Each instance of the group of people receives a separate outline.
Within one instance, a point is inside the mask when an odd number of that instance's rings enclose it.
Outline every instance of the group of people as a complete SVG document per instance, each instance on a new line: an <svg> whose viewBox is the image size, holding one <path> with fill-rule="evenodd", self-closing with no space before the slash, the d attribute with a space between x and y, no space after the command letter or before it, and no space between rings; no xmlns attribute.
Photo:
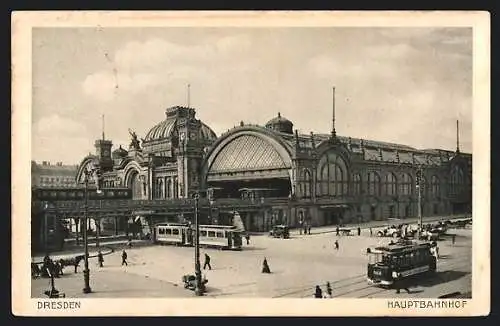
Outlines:
<svg viewBox="0 0 500 326"><path fill-rule="evenodd" d="M126 265L124 266L128 266L127 260L128 256L128 255L124 248L121 255L122 261L121 266ZM103 267L104 259L102 252L99 249L97 257L98 259L98 265L99 267Z"/></svg>
<svg viewBox="0 0 500 326"><path fill-rule="evenodd" d="M304 223L301 219L299 222L299 231L300 235L305 234L303 235L311 234L311 225L307 223Z"/></svg>
<svg viewBox="0 0 500 326"><path fill-rule="evenodd" d="M340 236L340 230L341 232L340 225L337 225L336 228L336 236ZM361 229L358 225L357 230L357 235L360 236L361 236ZM374 235L373 234L371 227L370 230L370 236ZM349 232L351 231L349 230L348 230Z"/></svg>
<svg viewBox="0 0 500 326"><path fill-rule="evenodd" d="M316 285L314 296L314 298L332 298L333 296L333 292L329 281L326 284L326 293L324 294L320 286L318 285Z"/></svg>

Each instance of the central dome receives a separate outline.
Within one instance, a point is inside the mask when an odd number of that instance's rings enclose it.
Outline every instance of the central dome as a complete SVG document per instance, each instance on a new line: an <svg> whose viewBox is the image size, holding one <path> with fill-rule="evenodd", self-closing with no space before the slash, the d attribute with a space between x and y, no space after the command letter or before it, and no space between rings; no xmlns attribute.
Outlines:
<svg viewBox="0 0 500 326"><path fill-rule="evenodd" d="M177 124L180 119L186 119L195 120L195 110L191 108L181 107L173 107L166 110L166 119L157 124L150 129L144 138L144 142L149 142L162 139L171 138L177 135ZM217 139L217 137L214 131L204 123L200 121L201 126L199 132L199 136L200 140L204 140L213 141Z"/></svg>

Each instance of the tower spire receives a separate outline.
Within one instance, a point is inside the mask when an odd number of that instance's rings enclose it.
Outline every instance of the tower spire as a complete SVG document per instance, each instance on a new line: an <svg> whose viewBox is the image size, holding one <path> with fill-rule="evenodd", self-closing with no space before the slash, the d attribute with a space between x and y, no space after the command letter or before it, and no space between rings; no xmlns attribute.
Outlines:
<svg viewBox="0 0 500 326"><path fill-rule="evenodd" d="M459 121L457 118L456 123L456 143L457 141L456 147L457 145L456 149L456 152L459 153L460 153L459 140Z"/></svg>
<svg viewBox="0 0 500 326"><path fill-rule="evenodd" d="M102 114L102 140L105 140L105 125L104 114Z"/></svg>
<svg viewBox="0 0 500 326"><path fill-rule="evenodd" d="M190 84L188 84L187 87L187 106L189 109L190 105Z"/></svg>
<svg viewBox="0 0 500 326"><path fill-rule="evenodd" d="M332 128L331 135L332 139L336 138L335 121L335 87L333 87L333 95L332 112Z"/></svg>

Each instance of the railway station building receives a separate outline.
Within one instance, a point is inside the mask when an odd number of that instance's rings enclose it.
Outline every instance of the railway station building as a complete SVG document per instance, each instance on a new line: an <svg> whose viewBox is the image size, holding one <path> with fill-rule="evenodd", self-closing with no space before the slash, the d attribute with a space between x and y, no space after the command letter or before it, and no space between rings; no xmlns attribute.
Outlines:
<svg viewBox="0 0 500 326"><path fill-rule="evenodd" d="M77 171L77 182L82 184L86 165L97 161L103 172L103 187L130 188L134 200L164 200L172 209L172 213L143 213L155 222L176 221L185 217L174 209L176 202L191 197L193 192L200 189L211 189L210 223L228 223L222 215L233 213L237 208L246 229L252 231L267 231L275 224L283 223L293 227L303 223L318 226L394 218L404 219L418 216L417 174L421 171L420 186L422 216L472 213L472 154L460 152L457 121L457 146L456 150L436 149L418 149L405 145L336 135L334 119L331 134L300 134L294 127L294 123L279 113L261 126L242 123L219 136L205 123L197 119L195 108L175 106L166 109L164 119L147 131L142 139L130 130L131 142L128 148L113 148L112 141L103 138L95 141L95 154L84 157ZM243 210L241 203L250 203Z"/></svg>

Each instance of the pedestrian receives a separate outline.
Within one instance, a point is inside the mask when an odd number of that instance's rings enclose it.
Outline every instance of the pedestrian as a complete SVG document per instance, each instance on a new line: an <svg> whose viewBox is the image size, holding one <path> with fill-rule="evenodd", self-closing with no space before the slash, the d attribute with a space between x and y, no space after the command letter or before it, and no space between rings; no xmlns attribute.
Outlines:
<svg viewBox="0 0 500 326"><path fill-rule="evenodd" d="M205 259L203 269L205 270L208 265L209 270L211 270L212 269L210 263L210 257L206 252L205 255Z"/></svg>
<svg viewBox="0 0 500 326"><path fill-rule="evenodd" d="M122 252L122 265L121 263L122 267L124 265L128 266L127 260L127 256L128 257L126 252L124 249Z"/></svg>
<svg viewBox="0 0 500 326"><path fill-rule="evenodd" d="M456 234L453 234L452 237L452 245L455 245L456 238Z"/></svg>
<svg viewBox="0 0 500 326"><path fill-rule="evenodd" d="M317 298L323 298L322 291L320 287L318 286L320 285L316 285L314 297Z"/></svg>
<svg viewBox="0 0 500 326"><path fill-rule="evenodd" d="M334 244L336 250L339 250L339 244L337 239Z"/></svg>
<svg viewBox="0 0 500 326"><path fill-rule="evenodd" d="M369 229L370 233L370 237L374 236L373 235L373 231L371 227Z"/></svg>
<svg viewBox="0 0 500 326"><path fill-rule="evenodd" d="M359 226L357 229L358 236L362 235L361 234L361 229Z"/></svg>
<svg viewBox="0 0 500 326"><path fill-rule="evenodd" d="M247 233L245 236L246 241L247 245L249 245L250 235Z"/></svg>
<svg viewBox="0 0 500 326"><path fill-rule="evenodd" d="M128 248L132 248L132 239L133 238L129 237L127 243Z"/></svg>
<svg viewBox="0 0 500 326"><path fill-rule="evenodd" d="M394 284L396 288L396 294L399 294L401 289L405 290L409 295L411 293L407 286L404 285L403 282L402 278L400 273L398 273Z"/></svg>
<svg viewBox="0 0 500 326"><path fill-rule="evenodd" d="M304 235L307 235L307 228L308 230L307 224L304 224Z"/></svg>
<svg viewBox="0 0 500 326"><path fill-rule="evenodd" d="M340 230L338 225L337 224L336 231L336 236L340 236L339 235Z"/></svg>
<svg viewBox="0 0 500 326"><path fill-rule="evenodd" d="M104 261L102 252L99 249L98 254L98 261L99 267L103 267L103 263Z"/></svg>
<svg viewBox="0 0 500 326"><path fill-rule="evenodd" d="M332 298L333 296L333 294L330 282L327 282L326 286L327 288L327 298Z"/></svg>
<svg viewBox="0 0 500 326"><path fill-rule="evenodd" d="M311 225L308 225L308 233L310 236L311 232Z"/></svg>
<svg viewBox="0 0 500 326"><path fill-rule="evenodd" d="M271 273L267 260L267 258L265 257L263 262L262 269L262 273Z"/></svg>

